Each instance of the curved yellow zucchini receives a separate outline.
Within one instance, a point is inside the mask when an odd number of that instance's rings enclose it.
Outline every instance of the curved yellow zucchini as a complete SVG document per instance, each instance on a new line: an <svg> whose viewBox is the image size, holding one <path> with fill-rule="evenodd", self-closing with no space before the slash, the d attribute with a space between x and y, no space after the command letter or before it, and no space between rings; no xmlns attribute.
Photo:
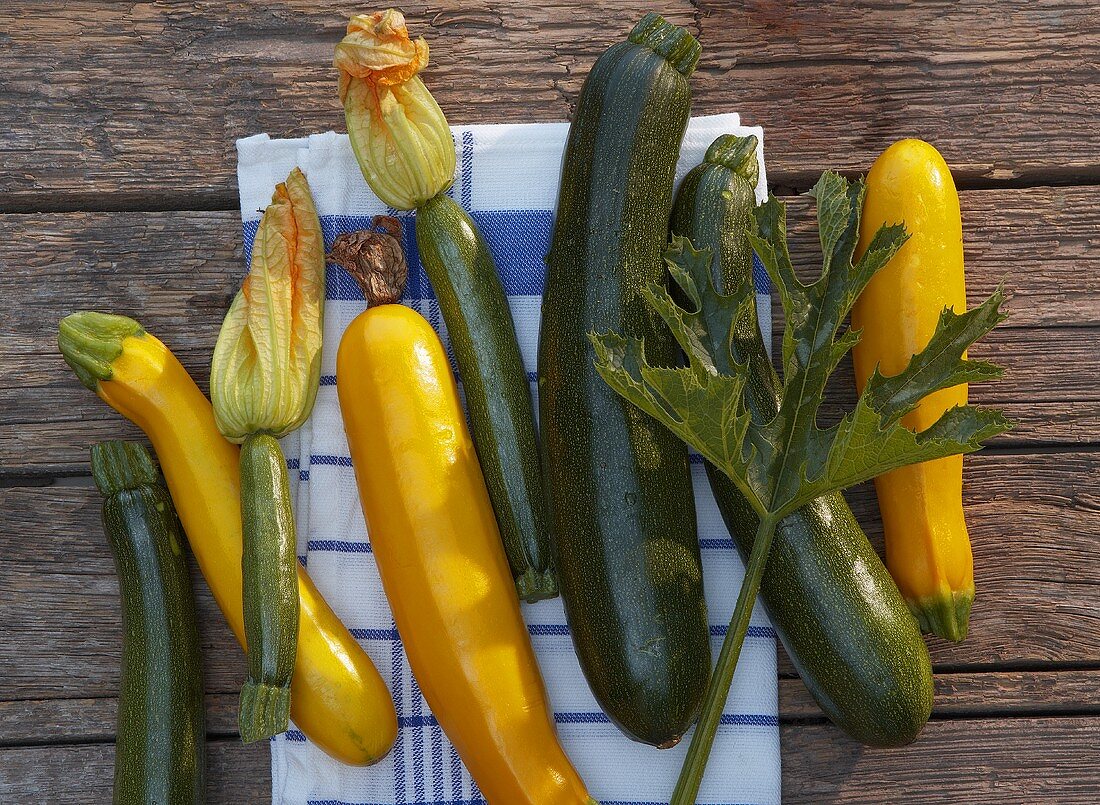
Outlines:
<svg viewBox="0 0 1100 805"><path fill-rule="evenodd" d="M93 381L97 395L144 431L152 442L195 557L218 604L237 639L244 645L242 594L242 533L238 447L228 442L217 429L210 403L165 344L132 323L135 334L113 340L113 356ZM321 596L304 569L298 567L300 616L296 664L291 684L292 694L291 716L298 728L325 752L346 764L365 765L379 760L390 750L397 733L396 713L388 689L370 659ZM62 350L83 380L89 382L63 344ZM100 314L75 314L66 322L81 316L130 321Z"/></svg>

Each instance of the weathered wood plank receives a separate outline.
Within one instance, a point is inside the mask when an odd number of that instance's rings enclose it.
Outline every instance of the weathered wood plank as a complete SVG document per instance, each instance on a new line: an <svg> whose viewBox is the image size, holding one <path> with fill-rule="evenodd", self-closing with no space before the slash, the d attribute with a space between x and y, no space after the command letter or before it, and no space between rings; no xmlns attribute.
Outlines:
<svg viewBox="0 0 1100 805"><path fill-rule="evenodd" d="M110 742L115 740L118 700L115 695L96 698L61 698L0 701L0 745L19 746L64 743ZM233 693L208 694L205 698L206 730L208 735L237 737L238 694Z"/></svg>
<svg viewBox="0 0 1100 805"><path fill-rule="evenodd" d="M956 673L936 674L933 719L966 716L1005 717L1100 714L1100 670L1070 670L1051 671ZM112 742L116 735L117 697L107 696L98 698L59 698L0 701L0 746L15 746L68 743ZM780 717L784 722L825 719L801 681L796 678L782 678L779 684ZM233 693L207 694L205 704L207 733L214 736L233 737L237 734L237 695Z"/></svg>
<svg viewBox="0 0 1100 805"><path fill-rule="evenodd" d="M969 524L974 544L979 591L968 639L958 646L935 640L930 645L936 665L957 669L1073 662L1100 667L1100 569L1095 560L1095 536L1100 508L1100 452L1032 455L979 454L968 460L966 494ZM0 629L0 699L112 697L117 691L121 636L113 566L99 523L99 503L95 491L84 486L0 489L0 600L6 601ZM245 673L242 656L201 580L195 572L208 693L235 693ZM880 527L870 486L863 486L849 497L876 545L881 546Z"/></svg>
<svg viewBox="0 0 1100 805"><path fill-rule="evenodd" d="M1003 446L1094 445L1100 438L1100 403L1095 378L1100 377L1100 327L1094 328L997 329L969 352L973 357L994 360L1006 368L1007 374L1000 382L971 386L970 401L980 404L1004 405L1018 428L992 442ZM0 365L20 381L0 388L0 473L16 476L86 474L88 450L93 442L105 438L134 437L137 431L78 383L53 346L55 327L44 323L32 352L12 353L0 339ZM175 351L202 389L207 387L210 356L218 328L219 312L204 325L196 317L179 325L169 316L163 321L157 314L138 309L135 314ZM855 404L855 390L849 358L833 379L821 415L825 425Z"/></svg>
<svg viewBox="0 0 1100 805"><path fill-rule="evenodd" d="M890 141L906 135L935 140L962 178L990 180L1019 177L1028 181L1096 175L1098 167L1091 143L1091 101L1099 87L1097 21L1084 0L1053 0L1005 9L1003 4L908 2L901 8L869 1L822 9L810 1L704 2L697 8L682 0L661 8L673 20L699 33L706 50L694 83L696 113L734 110L767 127L773 182L802 186L825 167L862 171ZM153 198L165 203L233 204L233 139L263 130L288 136L343 127L330 59L349 10L345 3L292 0L262 8L244 2L128 3L76 0L59 19L54 4L36 0L8 21L0 68L6 79L0 94L0 117L9 122L0 190L8 207L60 208L108 203L139 209ZM454 122L565 119L591 63L610 42L620 39L647 6L611 2L499 3L406 3L411 25L430 39L434 58L426 78Z"/></svg>
<svg viewBox="0 0 1100 805"><path fill-rule="evenodd" d="M875 802L901 802L1094 803L1100 790L1100 772L1095 760L1100 748L1100 718L1092 717L984 719L932 722L913 745L902 749L874 750L857 745L828 724L784 724L780 730L784 755L783 800L788 803L866 802L871 791ZM109 801L113 771L113 744L99 744L0 749L0 794L6 802L34 801L96 804ZM260 803L270 798L270 771L265 744L244 745L230 739L208 742L207 802L214 803Z"/></svg>
<svg viewBox="0 0 1100 805"><path fill-rule="evenodd" d="M976 715L1001 717L1035 715L1100 715L1100 670L1071 670L1052 671L949 673L938 674L934 677L935 691L932 719L940 719ZM779 685L780 718L785 721L825 718L801 680L796 678L782 678Z"/></svg>
<svg viewBox="0 0 1100 805"><path fill-rule="evenodd" d="M137 316L173 347L203 385L218 325L242 271L238 216L230 212L130 213L0 216L0 297L18 299L0 325L0 363L22 380L0 390L0 470L7 473L71 473L84 471L88 443L135 432L78 385L56 353L52 335L58 316L81 307L117 310ZM1091 242L1100 222L1100 188L1045 188L962 193L967 223L967 258L971 300L978 301L1003 279L1014 292L1012 319L975 352L1003 360L1011 372L1003 383L974 389L975 400L1006 405L1019 426L1001 444L1094 444L1100 431L1100 398L1092 381L1100 367L1100 331L1075 329L1077 325L1100 325L1100 287L1090 279L1100 273L1100 257ZM799 266L809 273L818 264L809 199L791 199L792 248ZM842 376L836 385L838 403L848 405L854 397L848 378Z"/></svg>
<svg viewBox="0 0 1100 805"><path fill-rule="evenodd" d="M783 799L785 803L927 802L1022 803L1047 802L1093 804L1100 796L1100 718L1093 716L1076 718L988 719L931 722L913 745L901 749L879 750L865 748L848 739L830 725L784 725L781 729L781 743L785 760L783 768Z"/></svg>
<svg viewBox="0 0 1100 805"><path fill-rule="evenodd" d="M709 50L727 52L739 62L764 63L775 61L863 59L873 63L911 61L917 53L934 62L1008 62L1018 51L1064 51L1067 45L1066 26L1078 26L1083 40L1096 24L1087 0L1017 4L972 2L964 4L945 4L915 0L849 0L826 7L811 0L747 0L697 0L698 24ZM853 20L836 20L841 13L858 16Z"/></svg>
<svg viewBox="0 0 1100 805"><path fill-rule="evenodd" d="M861 1L824 5L811 0L739 2L732 0L700 0L700 36L706 52L694 85L696 106L734 108L745 118L765 125L771 160L768 171L779 181L807 187L824 168L863 172L892 140L914 136L934 142L963 181L977 177L986 180L1045 177L1065 181L1095 173L1097 161L1069 143L1054 145L1050 135L1061 119L1075 117L1080 128L1073 136L1084 136L1091 124L1087 95L1067 88L1063 80L1083 81L1083 86L1098 80L1099 41L1087 1L1020 4ZM1062 32L1068 24L1078 31L1072 42Z"/></svg>
<svg viewBox="0 0 1100 805"><path fill-rule="evenodd" d="M10 335L25 346L40 341L31 330L52 323L60 311L99 301L125 310L152 311L174 325L220 316L243 270L239 216L232 211L217 212L87 213L0 216L0 293L21 295ZM1006 327L1100 325L1100 288L1089 278L1100 271L1100 259L1092 242L1100 223L1100 186L962 192L967 272L970 302L977 303L1003 281L1013 293L1013 315ZM821 268L812 201L807 197L787 198L792 256L804 279Z"/></svg>
<svg viewBox="0 0 1100 805"><path fill-rule="evenodd" d="M112 800L114 765L114 743L92 743L84 745L67 745L0 749L0 802L20 802L65 803L69 805L102 805ZM207 741L206 802L210 805L238 805L271 802L270 756L267 742L244 744L235 739Z"/></svg>

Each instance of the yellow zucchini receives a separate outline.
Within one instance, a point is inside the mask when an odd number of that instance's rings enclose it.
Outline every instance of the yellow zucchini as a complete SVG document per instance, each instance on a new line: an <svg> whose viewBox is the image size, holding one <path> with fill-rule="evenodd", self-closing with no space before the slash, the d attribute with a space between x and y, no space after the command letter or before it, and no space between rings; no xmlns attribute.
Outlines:
<svg viewBox="0 0 1100 805"><path fill-rule="evenodd" d="M926 347L944 306L962 314L966 307L961 216L958 196L947 164L933 146L919 140L908 139L893 144L878 158L868 175L857 256L865 250L876 230L883 224L904 223L911 236L898 254L871 281L852 310L852 327L862 329L862 339L853 351L857 387L861 391L876 366L887 376L903 371L911 356ZM924 630L952 640L964 639L975 591L972 553L962 506L962 455L901 468L878 477L875 482L885 530L886 565ZM919 432L932 424L948 409L967 402L966 384L931 394L901 421L908 427Z"/></svg>
<svg viewBox="0 0 1100 805"><path fill-rule="evenodd" d="M530 641L488 493L444 347L429 323L416 311L395 303L405 276L382 266L372 279L347 266L360 277L368 303L380 302L353 320L343 335L337 358L337 385L343 419L374 558L413 672L429 706L488 802L496 805L593 805L584 785L556 738L553 715Z"/></svg>
<svg viewBox="0 0 1100 805"><path fill-rule="evenodd" d="M216 426L211 404L167 347L129 318L81 311L62 320L58 346L80 379L109 405L143 430L152 442L192 550L216 600L238 640L244 645L244 621L242 599L242 524L240 502L239 449L224 438ZM388 689L368 656L324 600L303 568L297 567L300 610L297 658L292 679L291 718L308 738L339 761L354 765L372 764L386 754L397 736L396 714Z"/></svg>

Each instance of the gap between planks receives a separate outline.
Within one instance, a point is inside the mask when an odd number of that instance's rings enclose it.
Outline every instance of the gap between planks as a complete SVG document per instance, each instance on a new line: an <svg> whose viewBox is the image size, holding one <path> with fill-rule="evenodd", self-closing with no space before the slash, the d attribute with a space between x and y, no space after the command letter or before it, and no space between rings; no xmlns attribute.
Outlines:
<svg viewBox="0 0 1100 805"><path fill-rule="evenodd" d="M932 720L970 720L1043 717L1060 718L1100 715L1100 668L1090 670L936 674ZM114 696L0 701L0 748L105 743L114 742L118 699ZM827 723L826 719L800 679L779 679L779 714L782 723ZM207 736L214 739L238 737L236 720L238 697L236 692L206 693L205 702Z"/></svg>
<svg viewBox="0 0 1100 805"><path fill-rule="evenodd" d="M156 212L183 214L201 212L239 212L239 197L234 191L212 190L208 193L192 191L165 193L157 191L114 191L103 194L89 194L72 191L53 192L44 190L41 194L24 194L12 200L0 199L0 215L15 215ZM1016 177L1000 180L977 177L959 177L956 181L957 191L978 193L1014 190L1036 190L1066 188L1088 188L1100 186L1100 166L1094 171L1072 171L1062 175L1045 170L1034 173L1026 172ZM785 200L807 194L822 173L832 168L824 167L820 171L795 173L779 171L769 174L769 193ZM850 180L864 176L866 172L841 171Z"/></svg>

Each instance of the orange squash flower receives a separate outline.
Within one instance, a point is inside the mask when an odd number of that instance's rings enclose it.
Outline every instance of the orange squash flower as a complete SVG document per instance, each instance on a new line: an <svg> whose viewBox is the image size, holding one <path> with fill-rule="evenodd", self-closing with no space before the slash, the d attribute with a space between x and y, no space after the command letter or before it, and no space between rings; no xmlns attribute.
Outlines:
<svg viewBox="0 0 1100 805"><path fill-rule="evenodd" d="M284 183L277 185L257 231L249 271L224 320L213 355L210 390L217 425L228 440L240 443L250 434L264 432L280 438L300 426L311 412L319 385L325 284L325 254L321 227L305 175L296 167Z"/></svg>
<svg viewBox="0 0 1100 805"><path fill-rule="evenodd" d="M417 74L428 64L428 46L423 38L411 40L402 13L392 9L351 18L345 38L337 45L334 62L340 73L339 92L344 106L348 132L358 162L369 187L386 204L399 210L411 210L452 185L456 160L454 143L444 114Z"/></svg>

